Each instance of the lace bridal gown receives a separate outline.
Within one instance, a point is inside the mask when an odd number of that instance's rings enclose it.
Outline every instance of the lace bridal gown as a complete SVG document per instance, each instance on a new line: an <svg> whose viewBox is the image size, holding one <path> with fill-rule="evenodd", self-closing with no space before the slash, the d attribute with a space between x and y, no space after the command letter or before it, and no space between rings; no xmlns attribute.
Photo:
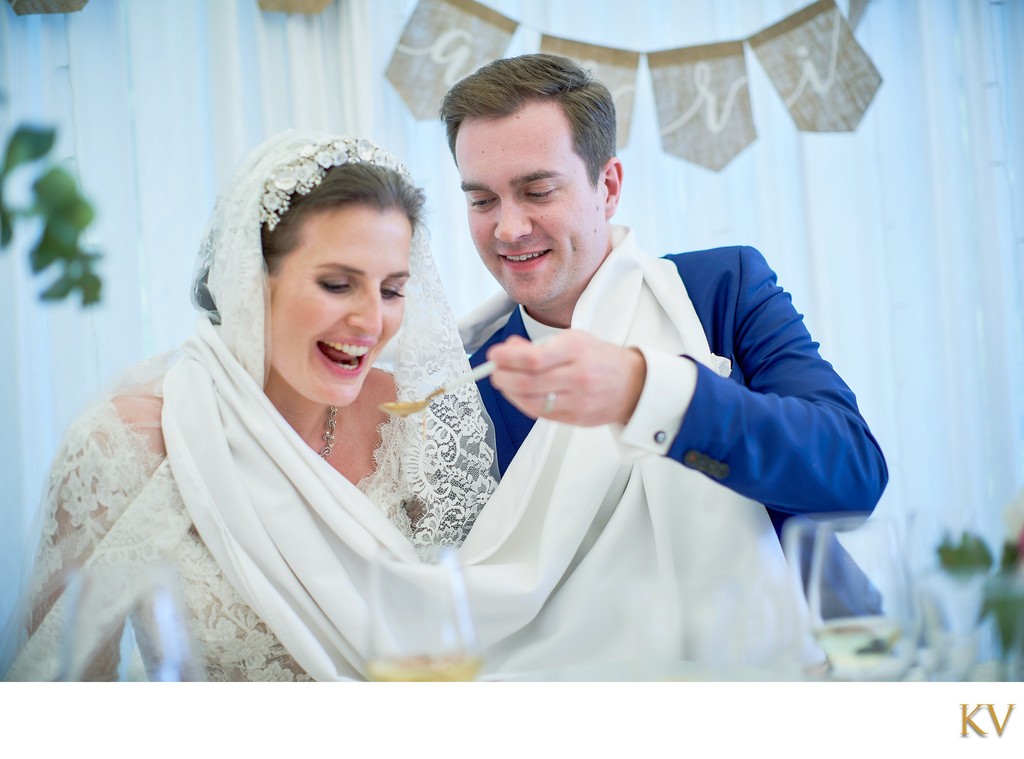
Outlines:
<svg viewBox="0 0 1024 759"><path fill-rule="evenodd" d="M180 578L181 597L190 631L205 663L205 679L217 681L289 681L310 679L259 616L241 599L201 539L185 507L167 459L150 449L151 431L132 429L123 422L113 401L99 406L73 426L55 460L46 501L55 506L46 519L30 594L33 598L49 600L32 609L33 620L39 625L10 679L57 680L59 661L68 594L58 595L69 571L93 557L92 563L141 568L158 564L168 564ZM465 509L447 515L445 535L425 525L414 531L391 473L380 468L359 483L359 489L380 506L408 538L417 543L458 544L473 522ZM152 397L135 402L160 403ZM97 676L114 677L110 671Z"/></svg>

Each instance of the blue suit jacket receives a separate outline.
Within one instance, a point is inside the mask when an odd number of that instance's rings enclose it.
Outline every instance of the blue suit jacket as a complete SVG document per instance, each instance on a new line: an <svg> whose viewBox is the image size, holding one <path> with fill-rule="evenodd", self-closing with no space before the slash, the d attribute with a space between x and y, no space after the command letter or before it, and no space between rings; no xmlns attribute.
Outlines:
<svg viewBox="0 0 1024 759"><path fill-rule="evenodd" d="M677 266L713 353L732 360L732 376L724 379L699 363L695 395L666 455L705 474L733 490L765 505L777 532L790 514L841 511L872 511L887 484L887 468L880 449L859 412L854 394L818 351L799 314L760 253L751 247L729 247L665 256ZM503 474L535 422L520 412L484 379L478 386L494 425L500 470ZM470 357L473 367L484 361L488 348L514 334L527 337L518 308L506 324Z"/></svg>

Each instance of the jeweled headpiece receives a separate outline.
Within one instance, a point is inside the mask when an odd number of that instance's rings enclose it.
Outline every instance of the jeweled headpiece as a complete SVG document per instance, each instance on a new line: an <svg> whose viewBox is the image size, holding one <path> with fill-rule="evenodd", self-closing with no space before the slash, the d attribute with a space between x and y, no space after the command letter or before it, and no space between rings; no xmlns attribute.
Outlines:
<svg viewBox="0 0 1024 759"><path fill-rule="evenodd" d="M276 169L266 180L260 204L260 221L267 225L268 230L273 231L289 208L293 194L305 195L321 182L329 168L348 163L368 163L394 170L404 179L411 181L410 173L394 156L367 139L355 139L345 137L326 142L309 144L300 149L298 158Z"/></svg>

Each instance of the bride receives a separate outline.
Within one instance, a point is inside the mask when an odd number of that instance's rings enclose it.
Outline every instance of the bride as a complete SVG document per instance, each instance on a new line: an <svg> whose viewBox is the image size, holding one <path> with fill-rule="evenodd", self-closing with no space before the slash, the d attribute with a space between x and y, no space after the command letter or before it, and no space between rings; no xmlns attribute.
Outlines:
<svg viewBox="0 0 1024 759"><path fill-rule="evenodd" d="M461 544L496 485L487 421L473 384L434 400L425 415L391 419L378 409L380 402L415 399L470 369L424 236L422 194L396 159L366 140L286 133L256 149L216 203L200 252L193 298L202 312L195 335L174 353L149 360L134 370L70 426L51 469L40 541L19 627L6 643L8 679L57 680L71 599L69 580L78 571L109 579L103 613L117 628L92 633L106 643L81 677L108 680L118 676L117 642L131 599L128 580L151 566L170 566L177 577L190 635L200 653L201 677L212 680L287 680L358 676L358 641L350 641L366 605L344 580L361 572L382 543L395 556L416 563L416 547Z"/></svg>

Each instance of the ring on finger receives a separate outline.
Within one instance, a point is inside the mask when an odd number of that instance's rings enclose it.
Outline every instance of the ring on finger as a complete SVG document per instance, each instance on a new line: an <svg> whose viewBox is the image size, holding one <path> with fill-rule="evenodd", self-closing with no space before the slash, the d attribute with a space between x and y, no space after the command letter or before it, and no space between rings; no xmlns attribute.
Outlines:
<svg viewBox="0 0 1024 759"><path fill-rule="evenodd" d="M557 399L557 394L553 391L546 393L542 410L542 414L545 415L549 414L553 411L555 403Z"/></svg>

